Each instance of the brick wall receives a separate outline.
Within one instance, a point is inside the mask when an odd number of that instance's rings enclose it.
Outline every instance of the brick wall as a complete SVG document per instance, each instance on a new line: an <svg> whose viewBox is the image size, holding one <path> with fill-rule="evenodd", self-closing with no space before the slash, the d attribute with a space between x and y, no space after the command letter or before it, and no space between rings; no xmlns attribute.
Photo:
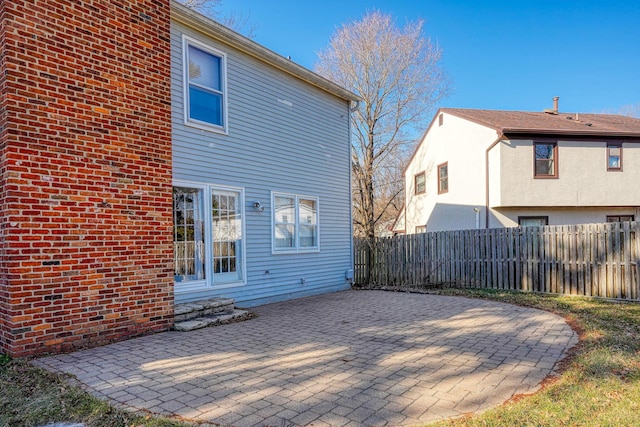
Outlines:
<svg viewBox="0 0 640 427"><path fill-rule="evenodd" d="M0 48L0 185L0 352L21 356L66 351L169 328L173 314L171 162L169 0L32 0L0 1Z"/></svg>

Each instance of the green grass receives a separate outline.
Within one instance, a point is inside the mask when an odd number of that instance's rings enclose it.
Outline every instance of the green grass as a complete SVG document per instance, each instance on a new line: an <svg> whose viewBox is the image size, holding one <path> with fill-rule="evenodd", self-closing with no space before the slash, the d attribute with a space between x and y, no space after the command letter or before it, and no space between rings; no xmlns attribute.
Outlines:
<svg viewBox="0 0 640 427"><path fill-rule="evenodd" d="M533 396L522 396L478 416L442 422L436 426L621 426L640 425L640 303L621 303L592 299L492 291L444 290L437 293L488 299L548 310L562 316L580 332L581 342L564 365L562 373ZM65 376L51 373L35 367L24 361L12 360L0 354L0 426L39 426L51 422L68 421L103 427L138 426L178 427L187 425L176 421L129 413L113 407L94 398L69 382Z"/></svg>

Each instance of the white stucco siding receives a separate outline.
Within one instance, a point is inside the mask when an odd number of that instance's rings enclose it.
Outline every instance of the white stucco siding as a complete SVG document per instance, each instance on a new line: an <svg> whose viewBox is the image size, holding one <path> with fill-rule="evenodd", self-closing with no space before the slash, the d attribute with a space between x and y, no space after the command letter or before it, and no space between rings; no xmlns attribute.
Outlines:
<svg viewBox="0 0 640 427"><path fill-rule="evenodd" d="M501 154L504 148L502 145L509 144L509 141L502 140L488 151L488 173L489 181L488 194L489 192L488 202L489 206L493 206L496 202L501 200L501 161L502 157Z"/></svg>
<svg viewBox="0 0 640 427"><path fill-rule="evenodd" d="M608 216L627 216L632 215L636 221L640 218L640 209L635 207L609 207L583 208L546 208L518 209L492 209L490 216L490 228L505 227L517 227L519 217L548 217L548 225L569 225L593 223L602 223L606 222Z"/></svg>
<svg viewBox="0 0 640 427"><path fill-rule="evenodd" d="M443 117L442 125L439 125L439 117L435 117L429 129L424 136L405 172L405 185L406 191L405 212L406 230L407 234L415 233L416 226L426 226L428 231L435 231L468 228L476 228L476 213L473 208L478 209L481 227L484 223L485 189L485 150L497 139L497 131L446 113L442 113ZM438 195L438 165L448 163L448 192ZM424 171L426 175L426 193L415 195L414 180L415 175Z"/></svg>
<svg viewBox="0 0 640 427"><path fill-rule="evenodd" d="M534 178L533 140L513 140L500 144L500 180L499 197L492 197L489 203L493 207L516 207L553 206L558 207L595 206L640 206L640 193L636 190L640 182L640 143L623 143L623 164L622 171L607 171L607 142L558 140L558 156L557 161L558 177L547 179ZM492 196L496 190L491 188Z"/></svg>

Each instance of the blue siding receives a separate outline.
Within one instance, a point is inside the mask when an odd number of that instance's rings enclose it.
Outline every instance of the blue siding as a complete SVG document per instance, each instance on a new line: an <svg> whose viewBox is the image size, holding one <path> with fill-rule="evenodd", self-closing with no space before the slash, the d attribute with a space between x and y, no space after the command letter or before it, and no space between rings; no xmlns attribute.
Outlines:
<svg viewBox="0 0 640 427"><path fill-rule="evenodd" d="M173 176L177 180L186 180L245 188L245 213L246 285L197 293L175 295L177 301L189 301L211 296L235 297L238 306L249 306L349 288L344 272L352 267L351 254L349 107L348 101L339 98L222 43L185 27L178 23L172 23L172 40ZM182 33L227 54L228 120L228 136L184 125ZM320 253L272 254L271 245L271 191L319 197ZM266 209L261 213L250 207L257 199Z"/></svg>

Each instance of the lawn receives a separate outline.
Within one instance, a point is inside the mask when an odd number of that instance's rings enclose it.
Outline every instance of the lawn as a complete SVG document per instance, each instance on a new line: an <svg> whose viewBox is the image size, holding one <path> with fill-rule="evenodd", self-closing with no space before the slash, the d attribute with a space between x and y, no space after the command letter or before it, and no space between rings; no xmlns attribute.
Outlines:
<svg viewBox="0 0 640 427"><path fill-rule="evenodd" d="M592 299L492 291L448 290L438 293L488 299L548 310L563 316L580 333L581 341L571 358L564 364L561 375L548 381L542 391L530 396L519 396L507 403L477 416L438 423L437 426L549 426L640 425L640 304L615 302ZM0 355L0 426L40 426L49 422L64 421L83 422L91 426L185 426L180 422L122 411L92 397L69 382L67 378L34 367L23 361L14 361Z"/></svg>

